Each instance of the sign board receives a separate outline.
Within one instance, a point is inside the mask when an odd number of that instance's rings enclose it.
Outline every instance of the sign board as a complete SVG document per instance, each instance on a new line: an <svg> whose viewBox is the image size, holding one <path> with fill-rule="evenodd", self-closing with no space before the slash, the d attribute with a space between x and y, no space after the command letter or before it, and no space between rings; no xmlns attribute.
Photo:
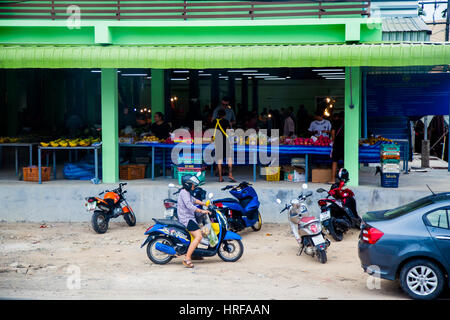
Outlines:
<svg viewBox="0 0 450 320"><path fill-rule="evenodd" d="M367 74L367 92L366 99L368 116L414 116L437 115L448 115L450 106L450 74L441 73L437 74L425 73L427 74Z"/></svg>

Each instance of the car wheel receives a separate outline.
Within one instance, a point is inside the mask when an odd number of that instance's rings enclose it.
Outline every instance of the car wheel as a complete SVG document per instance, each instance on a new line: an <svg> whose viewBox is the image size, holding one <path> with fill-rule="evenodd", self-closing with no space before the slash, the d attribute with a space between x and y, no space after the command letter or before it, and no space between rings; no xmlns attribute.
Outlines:
<svg viewBox="0 0 450 320"><path fill-rule="evenodd" d="M400 283L402 288L411 298L421 300L431 300L437 298L442 292L444 287L445 279L444 275L440 268L434 263L427 260L419 259L417 260L411 261L404 265L400 273Z"/></svg>

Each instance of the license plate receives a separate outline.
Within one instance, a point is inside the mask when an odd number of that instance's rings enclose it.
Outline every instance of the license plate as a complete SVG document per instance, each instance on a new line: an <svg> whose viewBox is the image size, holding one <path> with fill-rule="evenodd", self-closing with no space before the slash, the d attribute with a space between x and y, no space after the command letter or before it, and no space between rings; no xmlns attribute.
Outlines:
<svg viewBox="0 0 450 320"><path fill-rule="evenodd" d="M316 244L316 246L321 244L325 242L325 241L322 235L320 234L316 236L311 237L313 242L315 246Z"/></svg>
<svg viewBox="0 0 450 320"><path fill-rule="evenodd" d="M94 202L90 202L92 203L87 203L86 208L87 206L87 211L90 211L95 210L96 206L96 203Z"/></svg>
<svg viewBox="0 0 450 320"><path fill-rule="evenodd" d="M320 213L320 220L323 221L330 219L331 217L330 211L328 211Z"/></svg>

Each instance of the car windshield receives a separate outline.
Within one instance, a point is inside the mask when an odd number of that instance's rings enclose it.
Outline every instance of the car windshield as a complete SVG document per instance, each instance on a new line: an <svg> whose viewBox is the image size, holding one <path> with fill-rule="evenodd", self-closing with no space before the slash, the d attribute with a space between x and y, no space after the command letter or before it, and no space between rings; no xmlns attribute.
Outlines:
<svg viewBox="0 0 450 320"><path fill-rule="evenodd" d="M423 198L404 205L391 210L374 212L368 212L364 220L368 221L371 220L382 220L393 219L409 213L429 205L434 202L429 198Z"/></svg>
<svg viewBox="0 0 450 320"><path fill-rule="evenodd" d="M423 198L418 200L388 211L384 213L384 218L387 219L392 219L398 217L429 205L433 203L429 198Z"/></svg>

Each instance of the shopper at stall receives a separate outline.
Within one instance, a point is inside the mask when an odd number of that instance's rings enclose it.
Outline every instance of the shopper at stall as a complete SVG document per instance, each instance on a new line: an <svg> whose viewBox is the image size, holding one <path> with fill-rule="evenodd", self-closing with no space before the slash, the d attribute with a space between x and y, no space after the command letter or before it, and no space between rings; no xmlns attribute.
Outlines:
<svg viewBox="0 0 450 320"><path fill-rule="evenodd" d="M177 205L177 211L179 222L183 224L187 228L194 238L189 245L183 264L186 267L190 268L194 267L192 260L192 255L202 239L202 233L199 226L196 221L195 213L197 212L203 214L209 214L209 211L196 207L196 205L206 205L202 201L195 199L192 195L193 190L201 183L195 175L185 175L182 179L182 185L183 189L179 193Z"/></svg>
<svg viewBox="0 0 450 320"><path fill-rule="evenodd" d="M225 159L227 160L228 168L228 177L231 182L236 182L232 175L232 153L231 145L228 139L228 134L227 136L226 130L230 128L230 122L225 118L226 114L225 110L221 109L218 112L218 118L215 119L214 133L215 151L215 158L217 165L219 178L219 182L223 182L222 172L222 165ZM227 154L227 149L229 150L228 153L230 154Z"/></svg>
<svg viewBox="0 0 450 320"><path fill-rule="evenodd" d="M235 114L233 110L230 105L230 99L227 97L223 97L220 105L216 107L211 118L216 119L218 118L218 111L220 110L224 110L225 112L225 119L229 122L230 126L230 128L234 126L236 122L236 119Z"/></svg>
<svg viewBox="0 0 450 320"><path fill-rule="evenodd" d="M333 122L331 133L331 139L333 143L331 156L332 160L332 172L331 179L333 179L328 182L332 184L336 182L333 180L336 175L339 160L344 160L344 112L340 112L337 116Z"/></svg>
<svg viewBox="0 0 450 320"><path fill-rule="evenodd" d="M295 134L295 126L294 121L290 113L288 113L285 119L284 124L284 128L283 135L286 137L290 137Z"/></svg>
<svg viewBox="0 0 450 320"><path fill-rule="evenodd" d="M311 122L310 126L308 130L311 134L317 137L321 135L328 137L331 132L332 125L331 125L330 121L327 120L323 118L322 112L319 109L315 114L315 120Z"/></svg>
<svg viewBox="0 0 450 320"><path fill-rule="evenodd" d="M169 124L168 123L164 121L164 115L160 112L156 112L154 118L155 122L151 125L151 130L152 134L156 136L159 139L167 139L170 135L171 128Z"/></svg>

